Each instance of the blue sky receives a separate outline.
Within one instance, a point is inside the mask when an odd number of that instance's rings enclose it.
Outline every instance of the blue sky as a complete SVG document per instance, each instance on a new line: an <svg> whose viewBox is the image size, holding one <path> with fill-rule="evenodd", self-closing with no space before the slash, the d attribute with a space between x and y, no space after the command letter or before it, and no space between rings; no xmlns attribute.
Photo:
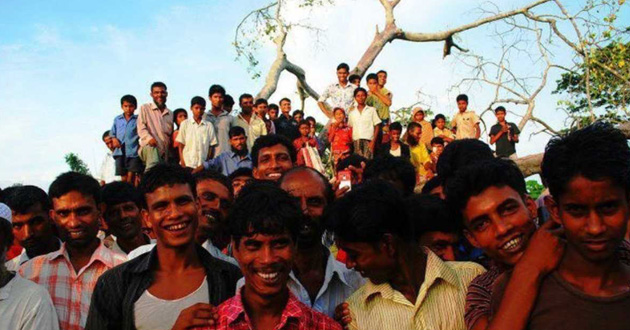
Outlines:
<svg viewBox="0 0 630 330"><path fill-rule="evenodd" d="M155 80L165 81L169 90L168 106L172 109L180 107L188 108L189 101L194 95L206 96L210 84L220 83L235 97L245 92L256 94L264 80L252 80L244 62L235 61L236 53L231 45L238 22L252 9L267 3L261 0L151 1L35 1L1 0L0 5L0 112L0 135L2 160L0 164L0 188L14 183L35 184L46 189L55 176L68 169L62 158L67 152L75 152L87 163L93 174L97 172L106 150L99 138L120 111L119 100L123 94L134 94L142 104L149 101L149 86ZM311 32L294 30L285 47L290 59L304 68L311 85L321 92L327 84L335 81L335 66L340 62L356 63L373 37L375 24L383 26L384 14L377 0L337 0L336 5L307 13L293 8L287 11L292 20L309 23L323 29L318 38ZM453 114L456 108L453 99L459 91L448 89L467 73L454 56L442 59L442 43L413 43L397 41L388 44L371 69L385 69L390 73L388 88L394 92L394 109L418 101L417 90L434 97L425 99L437 113ZM404 0L396 10L397 24L406 30L432 32L466 23L480 16L476 8L484 2L475 0L422 1ZM492 28L488 27L461 34L462 44L477 53L496 53L497 49L491 36ZM551 96L549 86L538 101L538 115L559 127L563 124L562 114L555 110L557 98ZM520 156L542 151L548 138L543 134L530 137L538 128L531 125L524 130L518 150ZM464 91L471 95L471 109L483 108L492 97L492 88L478 86ZM288 96L299 104L295 89L295 79L285 72L272 101ZM275 53L269 43L259 50L260 68L264 73ZM502 10L516 8L529 1L500 1ZM311 99L306 105L306 113L324 119ZM566 52L558 51L558 58L569 60ZM492 116L483 118L493 123Z"/></svg>

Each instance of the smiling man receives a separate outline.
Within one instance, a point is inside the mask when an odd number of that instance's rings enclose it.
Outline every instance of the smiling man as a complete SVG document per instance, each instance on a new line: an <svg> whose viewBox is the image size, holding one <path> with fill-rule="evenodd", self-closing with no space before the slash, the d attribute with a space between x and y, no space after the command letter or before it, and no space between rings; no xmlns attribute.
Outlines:
<svg viewBox="0 0 630 330"><path fill-rule="evenodd" d="M270 134L257 139L252 149L251 155L253 166L253 174L255 179L266 181L275 181L279 180L283 173L293 168L295 162L297 157L295 148L289 140L282 136L274 134Z"/></svg>
<svg viewBox="0 0 630 330"><path fill-rule="evenodd" d="M11 271L17 271L22 264L32 258L58 250L61 245L61 241L55 236L54 225L50 217L51 203L47 194L40 187L28 186L23 186L15 187L6 199L6 204L11 208L13 220L12 223L14 237L23 248L22 253L16 257L6 262L7 269Z"/></svg>
<svg viewBox="0 0 630 330"><path fill-rule="evenodd" d="M104 274L97 284L88 317L88 329L187 329L197 326L209 326L213 321L214 307L233 295L235 285L240 273L236 267L213 257L201 247L195 244L195 236L198 224L199 210L194 179L186 170L177 166L159 164L144 175L139 188L144 197L143 217L150 223L157 236L157 244L154 249Z"/></svg>
<svg viewBox="0 0 630 330"><path fill-rule="evenodd" d="M219 321L217 329L342 329L339 325L326 316L309 308L298 300L288 289L287 284L292 266L302 213L294 198L274 185L267 183L254 183L244 188L229 219L235 256L238 261L245 278L245 284L236 295L219 306Z"/></svg>
<svg viewBox="0 0 630 330"><path fill-rule="evenodd" d="M100 185L93 177L73 172L69 172L59 175L49 188L49 195L52 201L51 217L55 223L64 242L58 251L39 256L27 262L20 267L19 272L23 277L43 286L48 290L56 309L61 329L83 329L86 323L90 300L97 280L104 272L125 261L125 257L106 248L97 237L101 214L98 207L100 200Z"/></svg>

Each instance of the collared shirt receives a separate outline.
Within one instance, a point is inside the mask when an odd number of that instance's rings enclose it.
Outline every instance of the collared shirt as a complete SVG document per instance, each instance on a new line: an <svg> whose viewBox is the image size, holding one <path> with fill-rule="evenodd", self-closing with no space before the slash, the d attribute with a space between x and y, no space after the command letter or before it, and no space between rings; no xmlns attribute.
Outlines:
<svg viewBox="0 0 630 330"><path fill-rule="evenodd" d="M98 278L106 271L126 261L125 257L113 252L100 243L87 264L77 272L72 265L64 242L60 250L34 258L21 266L19 272L23 277L43 286L47 289L55 306L61 330L84 330L90 305L90 301Z"/></svg>
<svg viewBox="0 0 630 330"><path fill-rule="evenodd" d="M56 312L48 292L43 287L25 279L16 274L4 287L0 287L0 329L13 330L37 330L41 329L52 330L59 330L59 324Z"/></svg>
<svg viewBox="0 0 630 330"><path fill-rule="evenodd" d="M309 308L298 300L293 294L289 292L289 298L280 318L280 323L275 326L274 330L338 330L342 330L341 326L330 318ZM248 330L252 329L252 325L243 305L240 289L236 295L223 303L218 308L219 319L216 330Z"/></svg>
<svg viewBox="0 0 630 330"><path fill-rule="evenodd" d="M255 114L252 114L248 123L240 114L234 118L234 125L241 127L245 130L247 137L247 146L250 151L256 139L260 137L268 134L267 128L265 122ZM229 151L229 148L223 151L225 152Z"/></svg>
<svg viewBox="0 0 630 330"><path fill-rule="evenodd" d="M117 178L115 174L115 160L113 156L112 152L107 152L102 162L99 170L99 174L96 177L96 179L103 181L106 183L110 183L116 181Z"/></svg>
<svg viewBox="0 0 630 330"><path fill-rule="evenodd" d="M324 276L324 281L313 303L310 299L309 293L299 281L293 272L291 271L287 285L292 293L301 302L311 308L330 317L334 316L335 308L347 299L367 281L356 271L347 269L344 264L336 260L334 256L329 253ZM246 283L243 277L237 282L237 292Z"/></svg>
<svg viewBox="0 0 630 330"><path fill-rule="evenodd" d="M23 248L21 253L17 256L10 260L4 263L7 270L12 271L18 271L19 267L23 264L30 259L27 254L25 249Z"/></svg>
<svg viewBox="0 0 630 330"><path fill-rule="evenodd" d="M437 127L436 126L433 130L433 133L434 137L438 137L441 135L442 135L449 138L454 138L454 135L451 130L446 127L443 128L445 129L440 129Z"/></svg>
<svg viewBox="0 0 630 330"><path fill-rule="evenodd" d="M155 103L151 102L141 106L137 119L137 130L140 141L139 140L140 147L138 153L144 147L148 145L148 143L152 138L156 140L158 149L161 155L165 155L170 147L171 137L173 130L173 113L167 108L160 110Z"/></svg>
<svg viewBox="0 0 630 330"><path fill-rule="evenodd" d="M416 168L416 172L421 176L424 176L428 173L424 166L427 163L431 162L430 154L429 156L427 149L424 144L420 143L415 146L409 146L410 150L411 161L412 165Z"/></svg>
<svg viewBox="0 0 630 330"><path fill-rule="evenodd" d="M207 239L201 246L213 257L220 260L225 261L231 264L238 266L238 262L233 258L222 253L217 247L213 245L210 239ZM155 242L150 244L144 245L137 248L130 252L127 256L127 260L131 260L136 258L141 255L151 251L156 246Z"/></svg>
<svg viewBox="0 0 630 330"><path fill-rule="evenodd" d="M226 111L221 112L218 116L215 116L210 110L204 114L204 120L211 122L214 126L215 135L217 136L218 146L215 150L215 154L219 154L226 151L230 150L229 131L233 124L233 117Z"/></svg>
<svg viewBox="0 0 630 330"><path fill-rule="evenodd" d="M433 253L425 249L427 256L426 272L424 281L419 289L415 304L406 299L402 293L392 288L389 283L375 284L369 281L348 299L349 308L352 319L349 329L406 329L461 330L465 329L464 320L464 307L467 288L472 279L486 270L480 265L468 262L444 262Z"/></svg>
<svg viewBox="0 0 630 330"><path fill-rule="evenodd" d="M476 138L476 130L475 126L479 123L479 116L473 111L466 111L463 113L460 112L456 113L451 121L452 128L457 128L456 133L456 139L465 139L469 138L474 139Z"/></svg>
<svg viewBox="0 0 630 330"><path fill-rule="evenodd" d="M138 157L139 139L137 128L137 115L133 115L127 120L123 113L115 118L109 136L114 137L120 141L121 147L115 149L114 156L121 156L123 155L128 158L133 158Z"/></svg>
<svg viewBox="0 0 630 330"><path fill-rule="evenodd" d="M154 273L157 266L157 248L153 248L150 253L146 253L107 272L99 279L95 289L87 320L87 330L135 330L134 315L134 304L150 286L153 280ZM210 298L208 303L217 306L233 295L236 282L241 276L239 268L212 257L207 251L196 244L195 249L206 272L206 278Z"/></svg>
<svg viewBox="0 0 630 330"><path fill-rule="evenodd" d="M344 88L338 82L328 86L324 92L320 96L317 102L326 102L326 100L333 110L336 107L342 107L347 113L354 100L354 92L357 86L352 84L348 82Z"/></svg>
<svg viewBox="0 0 630 330"><path fill-rule="evenodd" d="M181 144L184 145L182 154L185 163L187 167L195 168L203 164L203 162L207 160L209 152L211 146L217 146L217 138L215 134L214 126L209 122L202 119L198 124L192 117L182 122L177 137L176 141Z"/></svg>
<svg viewBox="0 0 630 330"><path fill-rule="evenodd" d="M282 135L286 137L291 141L292 141L299 137L300 135L298 128L298 122L290 116L288 117L281 113L278 117L274 122L276 129L276 134Z"/></svg>
<svg viewBox="0 0 630 330"><path fill-rule="evenodd" d="M252 160L250 154L248 154L243 158L242 158L231 150L225 152L210 160L204 162L203 165L206 170L212 168L216 169L226 176L228 176L239 168L253 168Z"/></svg>
<svg viewBox="0 0 630 330"><path fill-rule="evenodd" d="M353 141L364 140L370 140L374 139L374 127L380 124L381 121L374 107L368 106L366 105L363 110L360 111L358 108L354 108L349 111L348 116L348 126L352 128L352 135Z"/></svg>

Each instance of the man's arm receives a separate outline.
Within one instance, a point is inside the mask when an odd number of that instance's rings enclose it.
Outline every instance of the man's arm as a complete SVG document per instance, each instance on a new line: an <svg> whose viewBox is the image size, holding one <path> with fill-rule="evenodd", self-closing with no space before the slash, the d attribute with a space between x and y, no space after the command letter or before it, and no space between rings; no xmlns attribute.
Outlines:
<svg viewBox="0 0 630 330"><path fill-rule="evenodd" d="M480 127L479 123L476 123L474 127L475 127L475 139L479 139L480 137Z"/></svg>
<svg viewBox="0 0 630 330"><path fill-rule="evenodd" d="M186 167L185 160L183 154L183 150L185 146L183 143L179 142L178 149L179 156L180 160L180 164L182 167Z"/></svg>
<svg viewBox="0 0 630 330"><path fill-rule="evenodd" d="M151 140L156 141L150 133L147 124L146 111L144 106L141 106L140 111L137 118L137 130L140 141L143 144L151 144L150 142Z"/></svg>
<svg viewBox="0 0 630 330"><path fill-rule="evenodd" d="M379 100L387 106L391 106L392 102L390 98L384 95L378 90L374 90L369 92L376 96Z"/></svg>
<svg viewBox="0 0 630 330"><path fill-rule="evenodd" d="M518 144L519 140L520 131L516 125L513 124L511 125L512 129L512 141Z"/></svg>
<svg viewBox="0 0 630 330"><path fill-rule="evenodd" d="M330 92L330 87L328 87L320 96L318 100L317 104L320 109L328 118L332 118L333 117L333 113L332 112L328 107L326 103L327 98L328 99ZM346 110L347 112L347 109L343 109Z"/></svg>
<svg viewBox="0 0 630 330"><path fill-rule="evenodd" d="M496 130L492 130L491 128L490 139L490 144L493 145L504 133L504 131L502 130L498 130L498 133Z"/></svg>

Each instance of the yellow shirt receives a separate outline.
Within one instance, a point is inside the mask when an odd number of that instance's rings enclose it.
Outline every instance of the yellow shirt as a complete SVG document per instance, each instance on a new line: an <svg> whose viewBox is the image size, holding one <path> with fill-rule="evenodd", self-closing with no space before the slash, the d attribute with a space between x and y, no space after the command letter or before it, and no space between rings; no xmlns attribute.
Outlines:
<svg viewBox="0 0 630 330"><path fill-rule="evenodd" d="M431 162L431 159L427 150L427 149L423 143L419 143L418 145L414 146L410 146L410 153L412 166L413 164L416 169L416 172L422 177L426 176L427 172L428 171L424 168L424 164Z"/></svg>
<svg viewBox="0 0 630 330"><path fill-rule="evenodd" d="M444 262L433 253L425 249L428 253L425 280L421 286L415 304L410 303L400 292L393 289L388 283L377 285L369 281L347 299L352 319L350 329L369 330L373 329L410 330L465 330L464 315L465 301L468 285L477 276L485 272L484 268L477 264L469 262Z"/></svg>
<svg viewBox="0 0 630 330"><path fill-rule="evenodd" d="M445 129L440 129L436 127L433 129L433 133L435 137L440 137L438 136L442 135L449 138L454 138L452 131L445 127L443 128Z"/></svg>

